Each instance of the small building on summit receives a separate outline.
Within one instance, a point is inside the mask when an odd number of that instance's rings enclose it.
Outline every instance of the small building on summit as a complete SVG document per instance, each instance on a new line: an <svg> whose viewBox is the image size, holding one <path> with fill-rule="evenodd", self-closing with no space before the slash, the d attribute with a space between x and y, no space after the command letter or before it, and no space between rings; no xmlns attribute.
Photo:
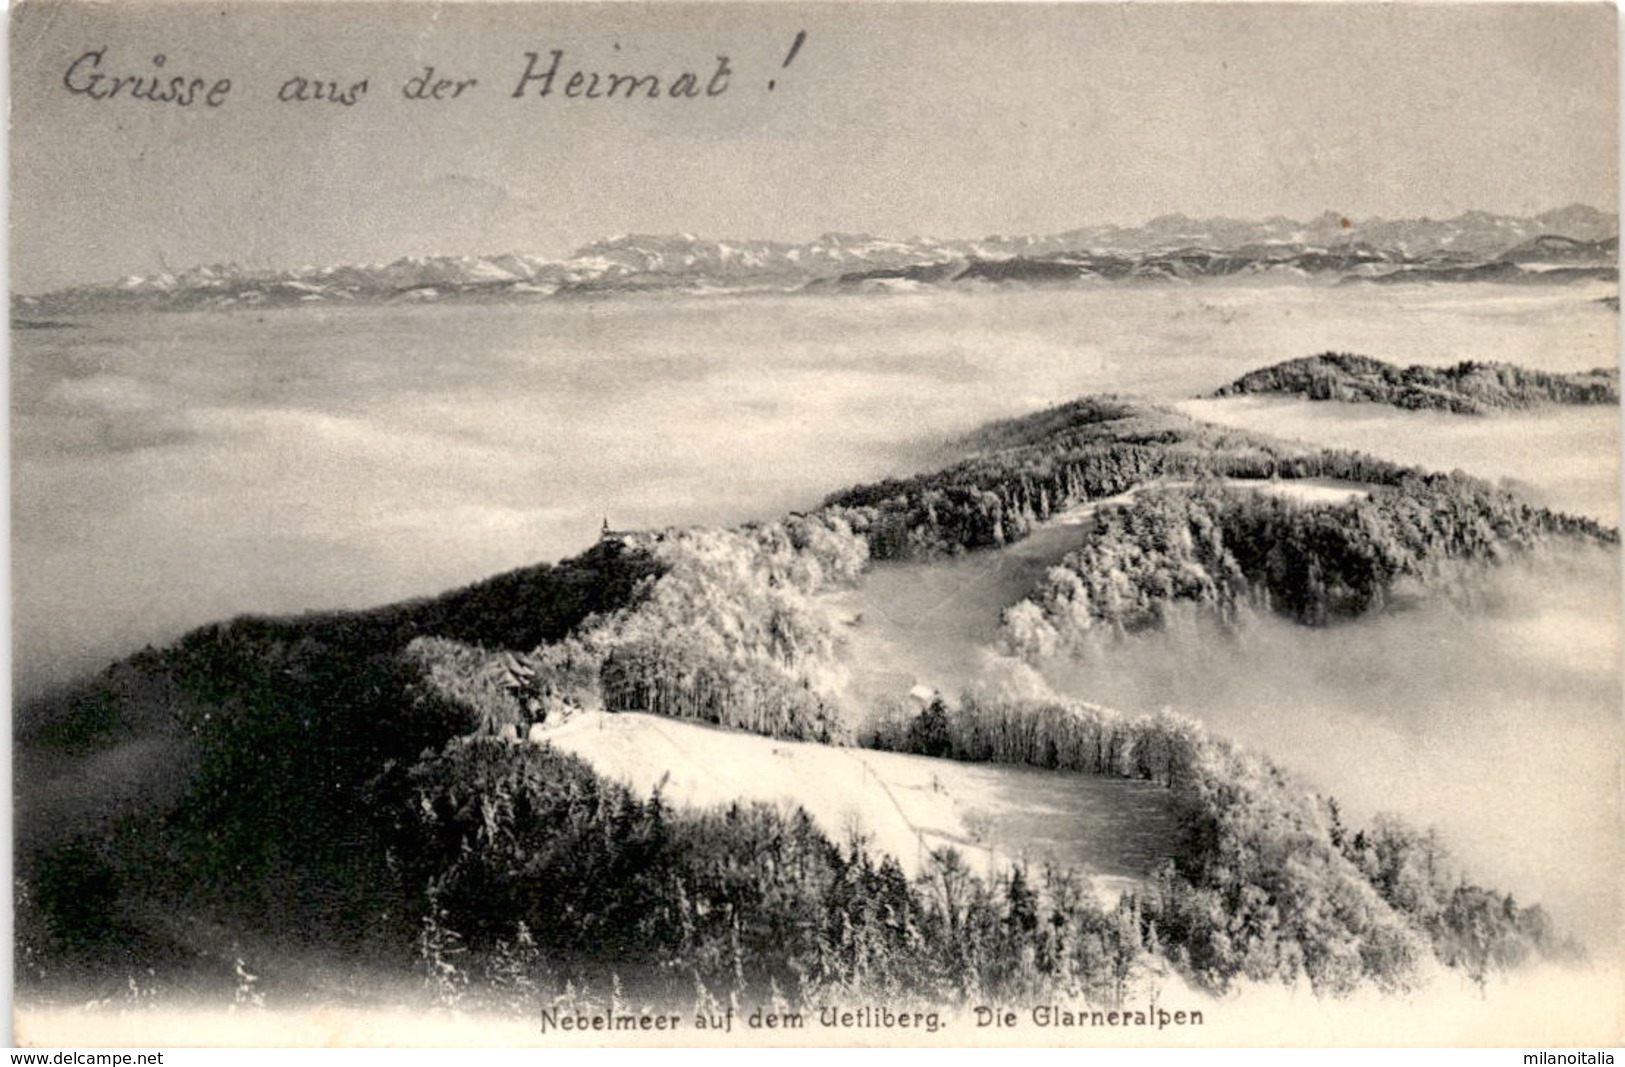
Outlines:
<svg viewBox="0 0 1625 1067"><path fill-rule="evenodd" d="M628 530L616 530L611 528L606 515L603 521L600 536L600 541L619 541L623 542L634 535L634 531Z"/></svg>

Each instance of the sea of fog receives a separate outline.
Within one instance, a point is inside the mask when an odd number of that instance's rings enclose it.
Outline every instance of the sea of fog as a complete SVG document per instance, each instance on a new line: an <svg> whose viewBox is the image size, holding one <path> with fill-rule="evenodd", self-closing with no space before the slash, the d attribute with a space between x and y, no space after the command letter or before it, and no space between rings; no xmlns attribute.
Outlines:
<svg viewBox="0 0 1625 1067"><path fill-rule="evenodd" d="M365 606L431 592L588 547L605 517L618 528L770 518L855 482L932 467L944 441L983 422L1098 391L1185 401L1264 364L1335 348L1405 363L1493 359L1564 372L1613 363L1617 321L1591 288L1199 286L862 297L643 298L518 306L317 307L276 311L89 317L68 327L12 333L14 679L22 697L203 622L240 613ZM1148 641L1078 683L1085 696L1135 709L1171 705L1269 753L1345 800L1354 818L1384 806L1444 827L1462 860L1489 881L1553 900L1564 919L1593 929L1619 914L1619 593L1613 557L1591 556L1506 573L1481 604L1438 606L1333 631L1259 625L1240 643ZM1523 484L1548 502L1618 522L1618 412L1589 410L1475 419L1244 399L1196 405L1205 416Z"/></svg>
<svg viewBox="0 0 1625 1067"><path fill-rule="evenodd" d="M931 466L936 444L981 422L1102 390L1186 399L1259 365L1335 347L1415 363L1489 357L1565 371L1611 362L1617 320L1590 289L1203 287L863 296L639 299L512 306L319 307L271 311L90 317L69 327L12 333L14 680L23 695L203 622L239 613L356 607L427 593L587 547L605 517L618 527L741 521L806 506L849 483ZM1595 471L1618 430L1612 414L1599 429L1552 439L1566 454L1535 457L1508 473ZM1527 436L1504 423L1506 442L1480 450L1494 476L1496 454L1529 453ZM1597 492L1604 518L1618 516L1612 478ZM1409 432L1400 445L1427 454Z"/></svg>

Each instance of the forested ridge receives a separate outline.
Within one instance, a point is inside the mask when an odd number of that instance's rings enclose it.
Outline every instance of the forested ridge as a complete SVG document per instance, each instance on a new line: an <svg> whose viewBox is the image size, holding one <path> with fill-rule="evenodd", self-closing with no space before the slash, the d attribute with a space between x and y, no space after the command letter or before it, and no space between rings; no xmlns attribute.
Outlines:
<svg viewBox="0 0 1625 1067"><path fill-rule="evenodd" d="M1257 394L1288 394L1315 400L1382 403L1413 410L1438 410L1463 414L1481 414L1496 410L1514 410L1546 405L1611 405L1620 402L1618 368L1600 368L1582 373L1562 374L1535 370L1501 362L1465 361L1444 368L1415 365L1402 367L1359 354L1328 352L1319 355L1286 361L1247 374L1213 393L1217 397Z"/></svg>
<svg viewBox="0 0 1625 1067"><path fill-rule="evenodd" d="M1000 546L1023 539L1034 524L1071 507L1111 497L1160 479L1189 480L1204 477L1271 479L1331 478L1380 485L1394 484L1422 472L1354 451L1306 448L1260 435L1206 425L1166 409L1114 397L1087 397L1029 416L991 424L961 442L971 457L940 471L848 489L828 497L824 509L844 517L866 540L875 559L926 558Z"/></svg>
<svg viewBox="0 0 1625 1067"><path fill-rule="evenodd" d="M1591 520L1545 510L1460 472L1430 473L1349 450L1305 448L1258 435L1205 425L1165 409L1116 398L1091 397L985 428L963 442L975 455L936 473L851 488L827 498L824 511L840 517L865 538L875 559L921 559L995 548L1024 539L1035 524L1069 508L1162 483L1199 483L1202 488L1139 494L1130 502L1101 508L1092 540L1068 568L1111 595L1089 601L1087 611L1133 627L1171 598L1207 598L1227 612L1250 583L1269 593L1283 611L1310 623L1369 608L1401 576L1420 576L1438 559L1492 562L1551 537L1617 545L1618 533ZM1256 486L1313 478L1355 483L1369 489L1369 500L1339 509L1296 502L1284 496L1220 491L1220 479ZM1222 547L1213 541L1222 523L1232 539Z"/></svg>
<svg viewBox="0 0 1625 1067"><path fill-rule="evenodd" d="M1097 638L1159 627L1181 607L1192 607L1226 624L1248 611L1272 612L1306 625L1325 625L1380 610L1408 586L1446 585L1473 564L1494 564L1554 538L1577 543L1613 544L1618 536L1593 522L1535 508L1508 493L1459 475L1413 474L1342 504L1313 503L1209 481L1190 487L1145 491L1129 502L1098 509L1088 540L1053 567L1030 596L1005 611L1004 640L1009 649L1028 659L1084 648Z"/></svg>
<svg viewBox="0 0 1625 1067"><path fill-rule="evenodd" d="M1160 878L1111 909L1096 903L1073 873L1018 871L986 882L947 853L917 882L858 842L830 842L801 814L751 807L689 813L632 795L544 745L519 743L529 726L587 709L642 710L785 737L840 743L853 738L831 695L840 686L840 639L819 594L859 580L867 561L954 553L1008 544L1057 511L1163 481L1194 481L1100 509L1094 536L1016 613L1066 643L1064 625L1138 627L1181 598L1224 612L1258 600L1312 623L1372 608L1399 577L1424 577L1439 560L1488 561L1554 536L1612 543L1614 531L1531 507L1462 475L1430 475L1351 452L1316 451L1211 427L1131 401L1094 397L986 428L965 444L972 457L939 473L843 491L816 512L738 528L644 531L608 538L573 560L515 571L442 596L371 610L204 626L165 650L148 650L18 714L19 789L30 789L29 768L109 755L130 739L164 739L186 777L179 794L21 841L18 857L21 980L103 981L154 966L175 982L230 980L219 949L200 950L198 928L235 930L419 969L435 998L525 1002L619 974L670 996L904 993L939 1001L1079 995L1120 1002L1132 983L1174 967L1200 986L1221 990L1238 978L1307 980L1324 992L1415 984L1429 955L1473 973L1567 951L1538 911L1450 877L1432 839L1384 823L1352 837L1267 761L1206 737L1186 719L1129 720L1080 705L967 698L878 731L868 743L941 757L1008 762L1157 781L1181 798L1188 835ZM1308 507L1205 480L1334 477L1373 487L1368 501Z"/></svg>

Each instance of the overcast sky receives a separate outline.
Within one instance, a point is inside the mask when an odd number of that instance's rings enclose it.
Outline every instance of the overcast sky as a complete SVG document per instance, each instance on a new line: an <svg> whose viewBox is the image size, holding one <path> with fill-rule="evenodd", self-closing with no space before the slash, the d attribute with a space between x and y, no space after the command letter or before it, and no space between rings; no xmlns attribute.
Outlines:
<svg viewBox="0 0 1625 1067"><path fill-rule="evenodd" d="M525 251L558 256L600 236L633 231L802 239L832 230L948 236L1055 231L1098 222L1136 223L1159 214L1308 217L1330 208L1355 216L1451 216L1471 207L1524 215L1579 201L1612 210L1617 196L1616 29L1611 5L798 5L289 4L227 0L215 3L27 5L12 14L12 286L21 292L214 261L260 266L383 261L407 254ZM232 79L220 108L89 97L63 85L70 63L103 47L100 74ZM705 100L566 100L563 77L573 70L710 77L727 56L727 91ZM278 102L278 90L291 75L369 85L357 105ZM459 100L406 101L401 85L431 63L439 75L479 79ZM549 61L554 48L565 52L553 96L512 98L532 51ZM800 30L807 39L787 68L783 61Z"/></svg>

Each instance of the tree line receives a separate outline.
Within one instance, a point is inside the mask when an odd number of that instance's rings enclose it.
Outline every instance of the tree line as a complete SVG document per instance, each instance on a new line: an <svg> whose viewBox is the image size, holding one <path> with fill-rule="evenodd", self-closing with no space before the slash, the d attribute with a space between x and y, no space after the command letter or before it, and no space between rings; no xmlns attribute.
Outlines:
<svg viewBox="0 0 1625 1067"><path fill-rule="evenodd" d="M1316 796L1267 758L1206 734L1198 723L1171 713L1132 717L1082 702L1001 698L968 691L954 708L938 697L915 716L880 723L865 742L875 747L964 760L997 762L1153 781L1171 789L1180 808L1181 838L1174 854L1153 881L1124 905L1135 914L1142 942L1200 985L1219 992L1238 979L1292 982L1305 979L1321 993L1343 994L1368 985L1393 992L1418 986L1431 957L1478 980L1537 959L1571 960L1581 954L1574 942L1559 935L1541 907L1520 907L1511 896L1475 885L1453 867L1435 834L1418 832L1392 816L1379 816L1370 828L1349 834L1333 801Z"/></svg>

